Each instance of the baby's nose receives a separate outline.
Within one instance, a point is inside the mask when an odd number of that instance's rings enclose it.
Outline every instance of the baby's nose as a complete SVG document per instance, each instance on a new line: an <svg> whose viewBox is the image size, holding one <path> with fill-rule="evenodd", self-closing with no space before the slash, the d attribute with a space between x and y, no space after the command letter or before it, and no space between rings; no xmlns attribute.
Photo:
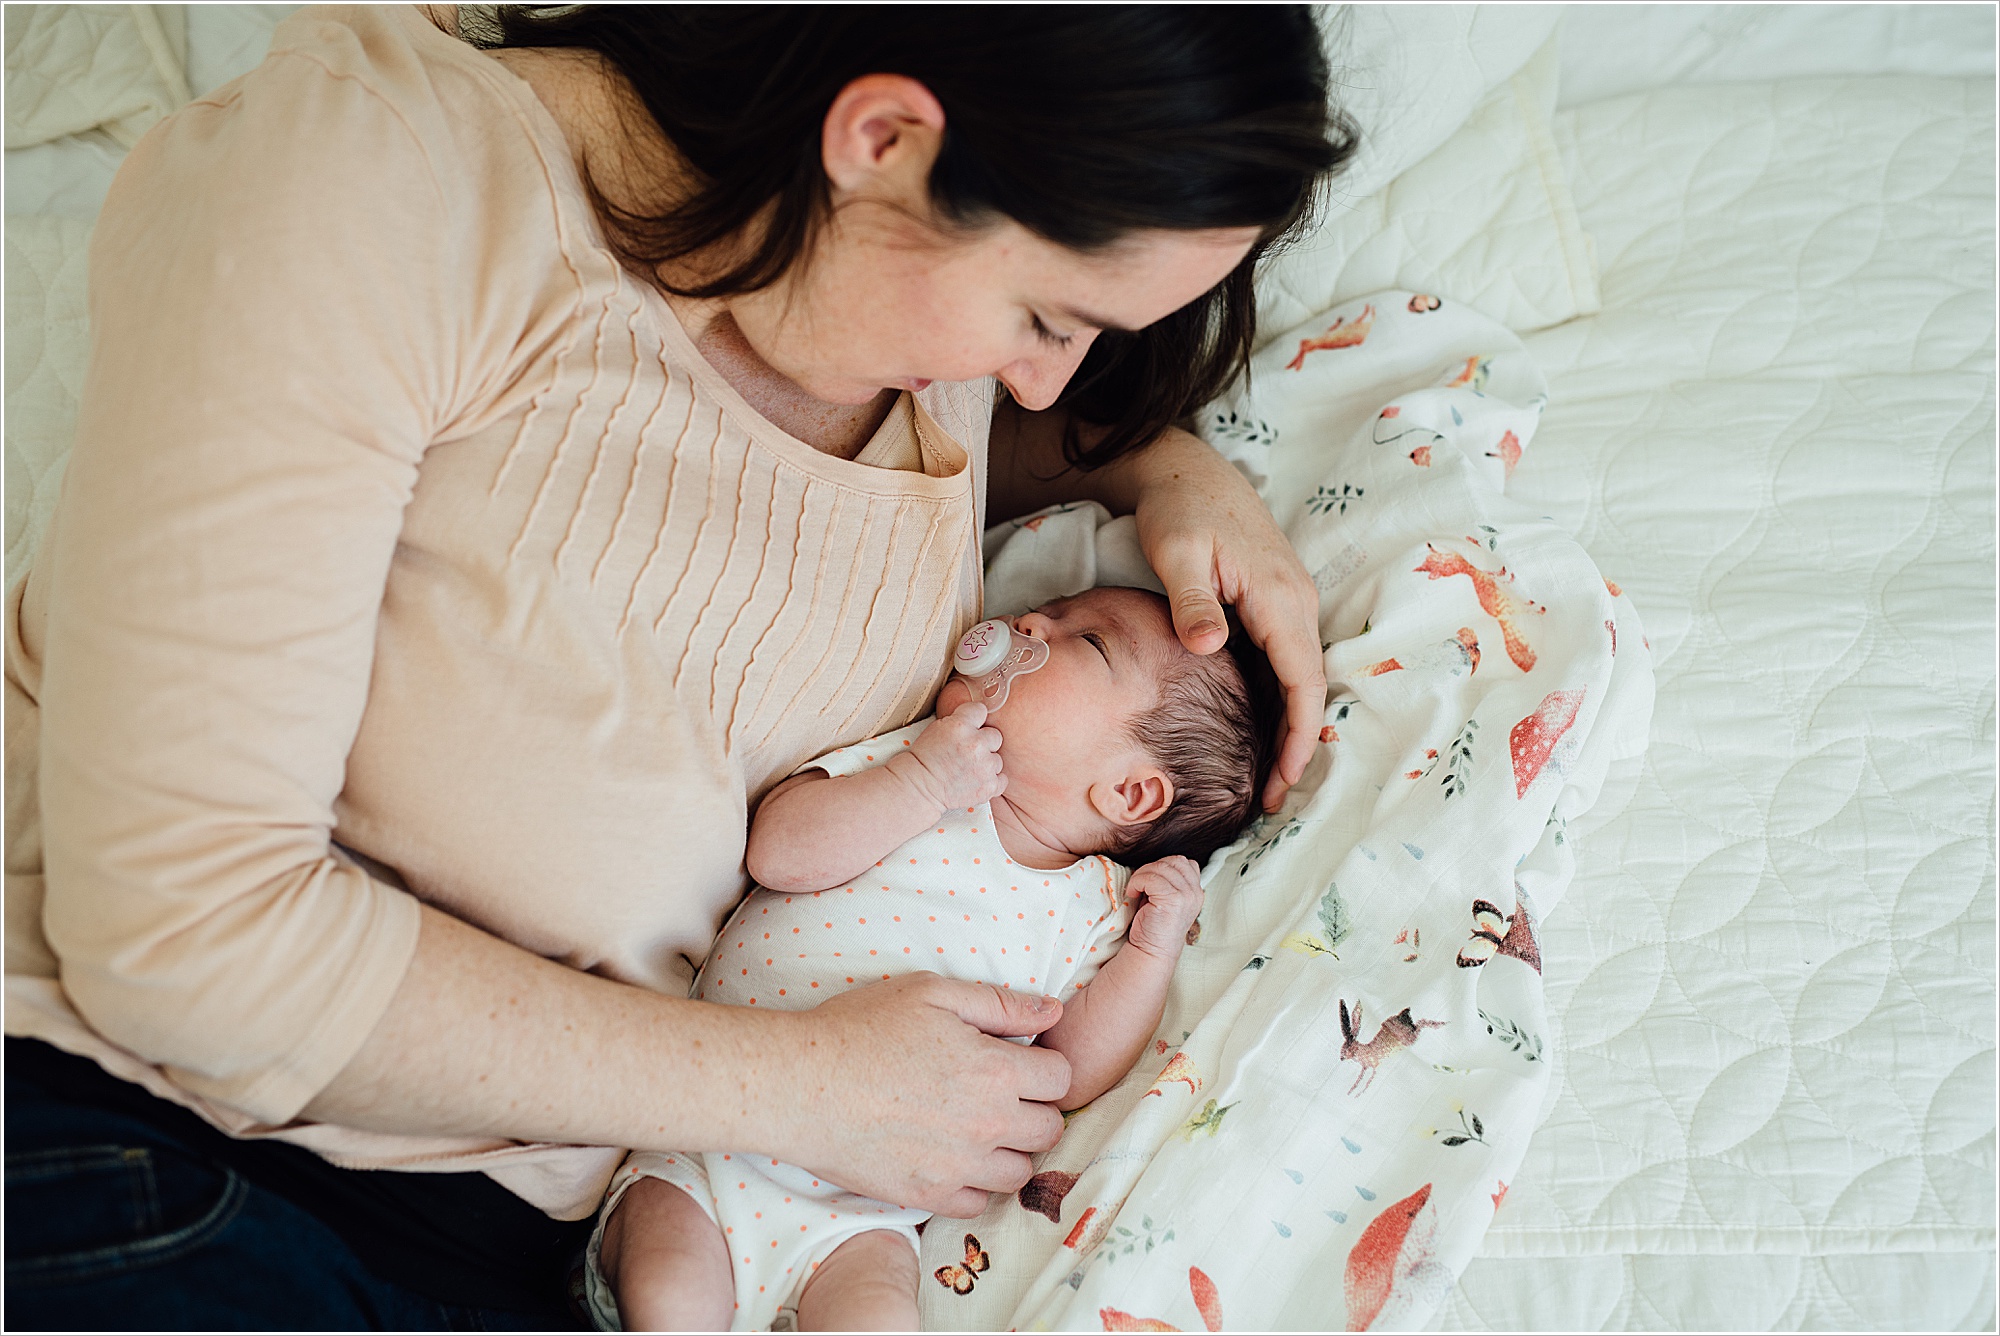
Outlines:
<svg viewBox="0 0 2000 1336"><path fill-rule="evenodd" d="M1014 619L1014 626L1020 633L1036 639L1047 640L1051 624L1050 619L1037 611L1023 614Z"/></svg>

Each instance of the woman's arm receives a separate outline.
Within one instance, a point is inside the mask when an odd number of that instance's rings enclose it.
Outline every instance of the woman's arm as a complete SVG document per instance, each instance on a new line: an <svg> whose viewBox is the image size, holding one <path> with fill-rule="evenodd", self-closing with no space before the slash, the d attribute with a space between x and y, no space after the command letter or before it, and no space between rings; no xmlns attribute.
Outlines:
<svg viewBox="0 0 2000 1336"><path fill-rule="evenodd" d="M1158 1024L1186 935L1204 903L1199 868L1190 859L1176 857L1143 866L1132 874L1125 895L1141 903L1121 947L1087 985L1070 998L1061 1021L1042 1033L1036 1043L1063 1053L1071 1065L1071 1086L1056 1106L1065 1111L1083 1107L1116 1084L1131 1070Z"/></svg>
<svg viewBox="0 0 2000 1336"><path fill-rule="evenodd" d="M918 973L845 993L810 1011L786 1013L693 1002L622 984L551 962L426 906L415 957L380 1022L345 1068L302 1111L307 1118L385 1132L489 1136L663 1150L729 1150L772 1155L871 1196L962 1218L984 1210L988 1191L1015 1191L1033 1172L1027 1155L1056 1145L1062 1121L1049 1105L1071 1084L1066 1062L1054 1054L990 1036L1035 1034L1062 1013L1055 1001Z"/></svg>
<svg viewBox="0 0 2000 1336"><path fill-rule="evenodd" d="M1008 399L995 411L989 455L989 515L998 520L1063 500L1096 499L1115 514L1135 514L1142 548L1168 593L1177 632L1190 651L1206 654L1220 649L1228 638L1221 603L1233 604L1247 632L1266 654L1287 696L1288 730L1264 796L1265 807L1273 810L1310 761L1325 711L1326 681L1318 631L1318 591L1269 511L1239 472L1205 443L1184 431L1170 430L1153 444L1089 473L1069 468L1060 451L1068 417L1061 409L1030 413Z"/></svg>

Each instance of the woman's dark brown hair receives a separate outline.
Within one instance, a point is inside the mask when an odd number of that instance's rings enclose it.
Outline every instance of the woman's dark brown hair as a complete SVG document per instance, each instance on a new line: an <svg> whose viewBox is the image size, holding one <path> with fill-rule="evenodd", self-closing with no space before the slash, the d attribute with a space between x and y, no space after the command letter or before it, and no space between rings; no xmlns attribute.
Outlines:
<svg viewBox="0 0 2000 1336"><path fill-rule="evenodd" d="M1060 401L1080 420L1107 428L1087 446L1074 431L1064 450L1072 465L1095 468L1143 444L1220 393L1247 360L1254 333L1253 269L1261 254L1308 219L1318 181L1350 158L1358 141L1350 122L1327 102L1328 71L1314 17L1307 6L760 6L501 6L494 45L592 49L620 71L697 178L693 190L661 216L622 212L597 197L609 237L631 265L646 272L741 235L758 241L732 268L679 294L709 298L756 290L775 282L806 254L830 203L820 150L823 119L840 89L867 73L903 74L925 84L945 110L946 130L929 185L941 219L971 228L1005 216L1048 240L1087 254L1138 230L1258 229L1259 240L1241 265L1210 293L1141 331L1101 333Z"/></svg>

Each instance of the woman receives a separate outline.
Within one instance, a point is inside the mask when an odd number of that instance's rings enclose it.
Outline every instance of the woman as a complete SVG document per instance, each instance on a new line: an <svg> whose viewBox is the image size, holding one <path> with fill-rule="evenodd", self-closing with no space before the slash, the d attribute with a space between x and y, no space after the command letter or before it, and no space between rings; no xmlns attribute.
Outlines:
<svg viewBox="0 0 2000 1336"><path fill-rule="evenodd" d="M1172 428L1240 367L1251 340L1250 269L1353 146L1328 116L1318 39L1303 9L601 9L509 15L487 51L413 10L309 9L280 29L266 64L149 135L121 170L92 243L94 355L61 511L11 620L9 646L9 1305L16 1323L44 1325L541 1325L621 1147L745 1148L803 1165L871 1195L958 1215L1019 1184L1060 1131L1061 1058L997 1039L1053 1024L1054 1004L909 975L784 1016L686 1002L686 983L739 892L747 810L800 761L919 714L978 603L981 522L1079 496L1133 512L1192 649L1218 649L1227 599L1267 649L1292 701L1274 800L1305 766L1324 701L1311 585L1254 494L1203 444Z"/></svg>

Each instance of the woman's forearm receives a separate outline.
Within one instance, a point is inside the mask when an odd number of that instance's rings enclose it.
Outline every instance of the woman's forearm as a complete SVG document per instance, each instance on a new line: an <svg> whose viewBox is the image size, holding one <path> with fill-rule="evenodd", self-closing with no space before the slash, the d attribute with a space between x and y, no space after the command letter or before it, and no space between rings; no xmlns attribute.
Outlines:
<svg viewBox="0 0 2000 1336"><path fill-rule="evenodd" d="M426 906L415 956L385 1015L335 1079L305 1106L306 1117L390 1134L484 1136L656 1149L776 1149L772 1112L784 1106L779 1093L797 1084L803 1043L797 1015L707 1005L622 984L548 960Z"/></svg>
<svg viewBox="0 0 2000 1336"><path fill-rule="evenodd" d="M712 1150L766 1154L806 1168L865 1195L946 1214L971 1217L984 1208L988 1191L1014 1191L1032 1171L1028 1155L1057 1143L1062 1120L1045 1104L1071 1083L1060 1056L993 1037L1038 1034L1062 1014L1052 1002L1005 990L914 973L844 993L806 1012L729 1007L664 996L549 962L426 906L416 955L384 1018L334 1080L307 1104L306 1117L372 1130L413 1135L485 1136L663 1150Z"/></svg>

